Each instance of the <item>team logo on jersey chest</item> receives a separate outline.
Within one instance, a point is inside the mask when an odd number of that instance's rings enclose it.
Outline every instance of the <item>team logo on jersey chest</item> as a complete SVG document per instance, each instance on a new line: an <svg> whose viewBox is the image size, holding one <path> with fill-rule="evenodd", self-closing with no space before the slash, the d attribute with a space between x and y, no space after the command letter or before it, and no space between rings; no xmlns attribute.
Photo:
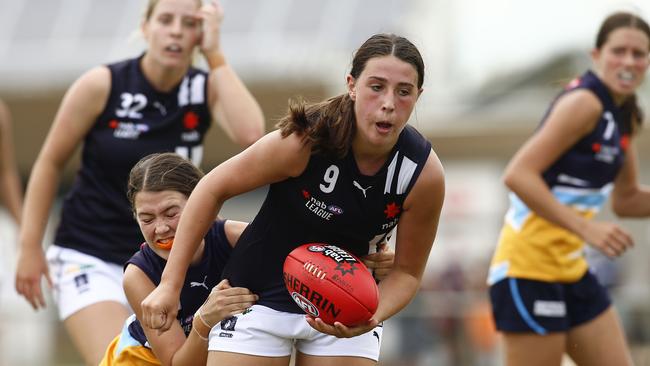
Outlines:
<svg viewBox="0 0 650 366"><path fill-rule="evenodd" d="M389 220L382 225L382 230L388 230L393 228L397 223L399 219L399 216L401 212L401 207L396 202L392 202L387 204L385 209L383 212L386 216L386 220Z"/></svg>
<svg viewBox="0 0 650 366"><path fill-rule="evenodd" d="M305 207L314 214L324 220L328 221L335 215L339 215L344 212L342 208L338 206L332 204L328 204L318 199L313 196L306 190L302 190L302 195L305 200Z"/></svg>
<svg viewBox="0 0 650 366"><path fill-rule="evenodd" d="M200 122L199 117L195 112L191 111L187 111L184 116L183 119L183 124L185 129L187 129L192 130L197 128Z"/></svg>
<svg viewBox="0 0 650 366"><path fill-rule="evenodd" d="M592 144L592 149L594 152L594 159L605 163L612 164L615 160L618 155L619 155L620 151L618 147L597 143Z"/></svg>
<svg viewBox="0 0 650 366"><path fill-rule="evenodd" d="M200 137L199 133L196 129L200 124L200 119L198 114L191 110L184 113L183 119L183 125L185 129L190 131L185 131L181 133L181 140L185 142L192 142L199 141Z"/></svg>
<svg viewBox="0 0 650 366"><path fill-rule="evenodd" d="M386 218L389 219L395 218L400 214L401 210L400 206L397 203L393 202L386 205L386 209L383 212L386 214Z"/></svg>
<svg viewBox="0 0 650 366"><path fill-rule="evenodd" d="M626 149L629 143L627 134L619 138L619 147L615 144L607 144L604 142L611 141L615 142L616 135L618 134L614 133L618 130L616 121L612 112L606 110L603 114L603 118L606 122L606 127L601 137L601 141L596 142L592 144L592 150L594 153L594 159L604 163L613 164L621 153L621 149Z"/></svg>
<svg viewBox="0 0 650 366"><path fill-rule="evenodd" d="M141 133L145 133L149 130L149 126L141 123L123 122L114 119L109 121L108 125L113 131L113 137L120 139L129 139L133 140L138 139Z"/></svg>

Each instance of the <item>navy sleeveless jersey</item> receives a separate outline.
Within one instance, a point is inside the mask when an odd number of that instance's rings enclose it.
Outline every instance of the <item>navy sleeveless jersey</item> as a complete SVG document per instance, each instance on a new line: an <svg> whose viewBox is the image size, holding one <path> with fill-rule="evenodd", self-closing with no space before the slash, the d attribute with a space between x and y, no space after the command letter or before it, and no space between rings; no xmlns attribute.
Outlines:
<svg viewBox="0 0 650 366"><path fill-rule="evenodd" d="M203 255L199 263L194 264L189 267L186 276L185 282L180 295L180 305L177 317L187 337L192 329L193 315L208 297L213 287L219 283L221 272L229 258L232 250L226 236L224 227L225 221L216 221L205 236L205 247ZM166 260L157 255L145 242L139 251L130 258L125 266L131 264L141 269L156 286L159 284ZM146 345L146 337L138 320L137 319L128 325L129 332L141 345Z"/></svg>
<svg viewBox="0 0 650 366"><path fill-rule="evenodd" d="M207 102L207 74L194 68L190 69L180 84L168 93L156 91L145 77L140 66L140 57L109 65L111 76L111 90L105 108L87 134L83 145L81 165L71 189L64 200L60 222L54 243L60 246L74 249L109 262L122 264L136 251L143 240L126 196L127 179L131 169L143 156L158 152L176 152L199 165L202 155L204 135L212 122Z"/></svg>
<svg viewBox="0 0 650 366"><path fill-rule="evenodd" d="M359 171L351 150L342 160L321 155L312 155L304 172L299 176L270 185L268 194L258 214L241 236L224 271L224 278L228 278L232 285L246 287L260 296L258 303L281 311L301 313L300 308L293 302L285 288L282 269L284 260L290 251L302 244L313 242L319 242L336 245L346 249L358 256L363 256L384 239L397 224L401 214L403 202L415 183L431 151L431 144L408 124L401 133L397 143L383 167L374 176L364 176Z"/></svg>
<svg viewBox="0 0 650 366"><path fill-rule="evenodd" d="M587 89L596 95L602 105L603 111L599 120L594 129L575 144L542 174L549 187L564 186L579 188L600 189L614 181L624 161L625 153L630 137L630 116L624 116L620 108L616 106L607 88L593 72L589 71L570 83L562 94L577 89ZM554 105L551 105L547 114L551 111Z"/></svg>

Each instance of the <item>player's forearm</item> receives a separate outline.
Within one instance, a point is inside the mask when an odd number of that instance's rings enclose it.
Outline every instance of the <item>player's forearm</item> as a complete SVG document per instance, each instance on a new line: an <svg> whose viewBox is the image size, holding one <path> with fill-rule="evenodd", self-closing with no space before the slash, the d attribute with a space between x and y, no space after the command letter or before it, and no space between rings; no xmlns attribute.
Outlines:
<svg viewBox="0 0 650 366"><path fill-rule="evenodd" d="M391 317L407 306L417 293L420 283L420 279L398 269L393 269L388 276L379 283L379 305L373 318L381 322Z"/></svg>
<svg viewBox="0 0 650 366"><path fill-rule="evenodd" d="M9 172L3 173L2 181L0 187L2 191L2 199L9 212L17 224L20 225L22 210L22 191L19 178L13 170Z"/></svg>
<svg viewBox="0 0 650 366"><path fill-rule="evenodd" d="M40 247L48 219L50 210L57 190L60 173L58 169L54 165L38 161L34 168L27 187L20 228L19 237L22 249Z"/></svg>
<svg viewBox="0 0 650 366"><path fill-rule="evenodd" d="M183 344L174 354L171 361L171 365L176 366L184 366L205 365L207 361L207 353L208 337L210 332L210 328L208 328L195 316L192 325L192 330Z"/></svg>
<svg viewBox="0 0 650 366"><path fill-rule="evenodd" d="M612 206L614 211L618 216L625 217L634 217L641 218L650 216L650 187L646 186L640 186L631 194L621 197L613 196Z"/></svg>

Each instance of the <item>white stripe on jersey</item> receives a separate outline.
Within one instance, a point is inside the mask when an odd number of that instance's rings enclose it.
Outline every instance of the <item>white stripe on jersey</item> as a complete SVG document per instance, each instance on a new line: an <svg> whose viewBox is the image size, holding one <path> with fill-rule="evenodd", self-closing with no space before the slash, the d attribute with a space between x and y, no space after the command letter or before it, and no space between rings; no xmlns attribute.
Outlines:
<svg viewBox="0 0 650 366"><path fill-rule="evenodd" d="M191 85L190 100L190 104L200 104L204 103L205 98L204 93L205 79L206 81L205 75L201 74L196 74L192 79Z"/></svg>
<svg viewBox="0 0 650 366"><path fill-rule="evenodd" d="M603 115L606 120L607 120L607 124L605 132L603 134L603 139L605 140L609 140L611 139L613 134L616 127L616 122L614 118L612 113L610 111L606 111Z"/></svg>
<svg viewBox="0 0 650 366"><path fill-rule="evenodd" d="M189 104L189 79L186 75L183 80L178 93L178 106L181 107L185 106L185 105Z"/></svg>
<svg viewBox="0 0 650 366"><path fill-rule="evenodd" d="M397 194L401 194L405 193L410 183L412 177L417 167L417 164L408 158L404 157L401 164L399 172L397 187Z"/></svg>
<svg viewBox="0 0 650 366"><path fill-rule="evenodd" d="M182 146L177 146L175 149L175 153L181 156L187 160L190 160L194 165L198 167L201 165L203 154L203 145L197 145L192 147Z"/></svg>
<svg viewBox="0 0 650 366"><path fill-rule="evenodd" d="M398 171L398 180L396 190L396 194L401 194L405 193L408 187L418 164L406 157L404 157ZM399 153L398 151L395 155L388 168L387 176L384 190L384 194L391 192L391 186L396 169Z"/></svg>
<svg viewBox="0 0 650 366"><path fill-rule="evenodd" d="M391 183L392 183L395 170L399 153L398 151L389 165L385 184L384 194L389 193L390 193Z"/></svg>

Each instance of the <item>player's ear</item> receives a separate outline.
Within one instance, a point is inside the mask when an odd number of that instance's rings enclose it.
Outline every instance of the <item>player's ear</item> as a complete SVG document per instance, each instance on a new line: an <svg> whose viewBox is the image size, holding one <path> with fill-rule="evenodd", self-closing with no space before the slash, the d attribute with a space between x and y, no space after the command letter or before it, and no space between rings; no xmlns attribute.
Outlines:
<svg viewBox="0 0 650 366"><path fill-rule="evenodd" d="M599 59L600 55L600 49L596 48L593 48L590 53L590 55L592 59L593 62L595 62Z"/></svg>
<svg viewBox="0 0 650 366"><path fill-rule="evenodd" d="M352 100L355 101L356 99L355 83L356 79L350 74L348 74L346 78L346 81L349 95Z"/></svg>
<svg viewBox="0 0 650 366"><path fill-rule="evenodd" d="M144 19L140 24L140 28L139 29L143 38L146 40L148 39L148 20Z"/></svg>

